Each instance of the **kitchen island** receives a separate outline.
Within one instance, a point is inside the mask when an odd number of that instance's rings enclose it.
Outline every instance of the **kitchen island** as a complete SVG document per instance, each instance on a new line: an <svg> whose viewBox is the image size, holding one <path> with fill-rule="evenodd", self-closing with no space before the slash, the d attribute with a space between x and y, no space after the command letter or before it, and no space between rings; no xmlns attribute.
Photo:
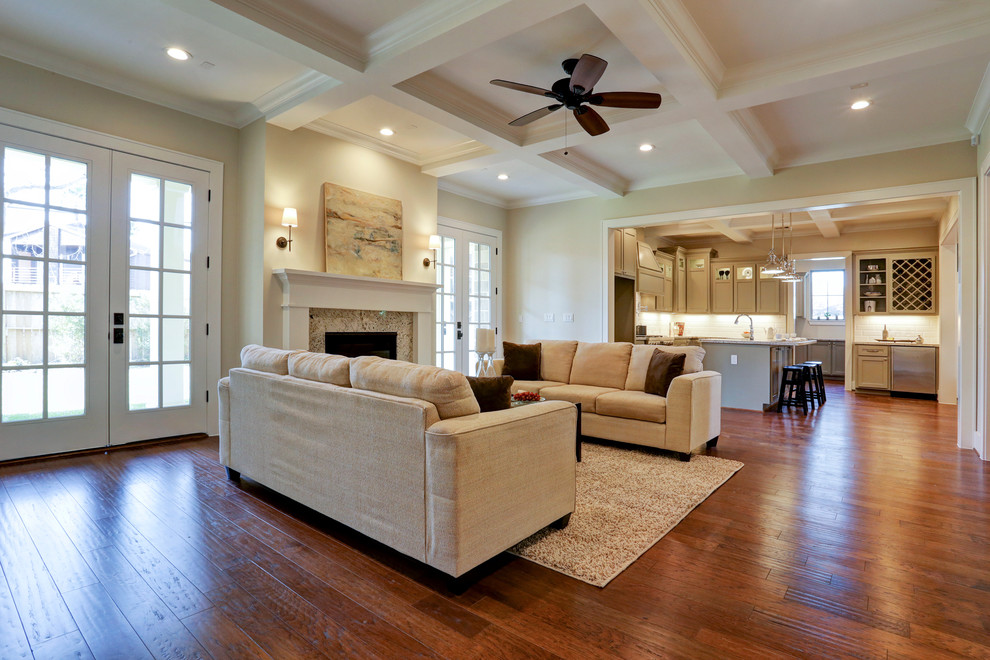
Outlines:
<svg viewBox="0 0 990 660"><path fill-rule="evenodd" d="M817 343L815 339L769 341L761 340L703 338L699 340L706 353L704 360L705 369L719 372L722 376L722 407L761 411L775 410L779 393L782 367L794 364L794 347Z"/></svg>

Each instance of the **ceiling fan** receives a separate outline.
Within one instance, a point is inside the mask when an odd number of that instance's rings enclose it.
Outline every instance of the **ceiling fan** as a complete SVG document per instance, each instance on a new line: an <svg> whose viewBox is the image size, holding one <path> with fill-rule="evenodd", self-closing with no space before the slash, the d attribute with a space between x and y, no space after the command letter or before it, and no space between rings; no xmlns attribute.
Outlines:
<svg viewBox="0 0 990 660"><path fill-rule="evenodd" d="M661 94L640 92L616 92L594 93L593 89L603 74L608 64L605 60L589 54L583 54L580 59L572 58L562 61L562 67L568 77L556 81L549 90L534 86L498 79L489 81L494 85L554 99L556 103L529 113L508 123L512 126L523 126L565 107L572 111L578 123L588 134L595 136L606 132L610 129L600 114L587 104L609 107L655 109L661 105Z"/></svg>

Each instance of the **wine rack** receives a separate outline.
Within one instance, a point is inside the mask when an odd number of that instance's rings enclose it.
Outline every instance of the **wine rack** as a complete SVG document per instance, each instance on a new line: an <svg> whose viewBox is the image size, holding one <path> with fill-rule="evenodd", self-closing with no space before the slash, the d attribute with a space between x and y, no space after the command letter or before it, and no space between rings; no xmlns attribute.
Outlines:
<svg viewBox="0 0 990 660"><path fill-rule="evenodd" d="M931 312L934 308L934 258L929 258L891 259L891 307L893 311L904 312Z"/></svg>
<svg viewBox="0 0 990 660"><path fill-rule="evenodd" d="M936 282L937 276L935 255L930 252L909 253L861 253L856 255L857 295L857 314L932 314L937 312Z"/></svg>

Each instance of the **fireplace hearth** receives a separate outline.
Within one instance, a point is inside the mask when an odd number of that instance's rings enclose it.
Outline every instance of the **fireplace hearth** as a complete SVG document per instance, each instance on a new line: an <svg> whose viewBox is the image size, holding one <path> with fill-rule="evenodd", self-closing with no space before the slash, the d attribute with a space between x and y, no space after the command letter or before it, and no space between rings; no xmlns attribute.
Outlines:
<svg viewBox="0 0 990 660"><path fill-rule="evenodd" d="M397 332L325 332L325 353L349 357L376 356L391 359L397 359Z"/></svg>

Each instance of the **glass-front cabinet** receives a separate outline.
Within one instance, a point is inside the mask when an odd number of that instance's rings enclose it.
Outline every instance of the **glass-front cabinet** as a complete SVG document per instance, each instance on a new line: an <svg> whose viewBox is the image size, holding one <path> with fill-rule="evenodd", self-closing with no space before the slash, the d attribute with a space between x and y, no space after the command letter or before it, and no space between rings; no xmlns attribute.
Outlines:
<svg viewBox="0 0 990 660"><path fill-rule="evenodd" d="M918 252L858 253L855 260L856 284L856 314L937 314L937 283L936 256L934 251L916 251Z"/></svg>

